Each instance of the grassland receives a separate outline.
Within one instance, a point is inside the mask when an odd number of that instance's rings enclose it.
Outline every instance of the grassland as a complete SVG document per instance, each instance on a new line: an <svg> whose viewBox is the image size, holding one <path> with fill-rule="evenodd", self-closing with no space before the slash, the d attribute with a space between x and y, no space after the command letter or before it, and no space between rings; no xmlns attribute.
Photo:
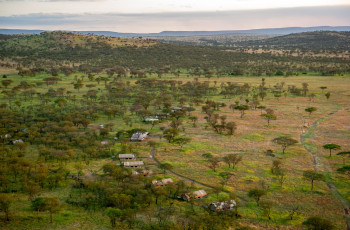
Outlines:
<svg viewBox="0 0 350 230"><path fill-rule="evenodd" d="M350 77L292 76L294 77L265 77L266 86L270 89L284 81L284 89L289 85L301 86L306 81L309 85L308 94L314 93L314 97L295 96L289 93L278 98L269 93L260 104L273 109L277 118L268 126L259 109L249 109L242 119L238 110L232 111L228 106L238 101L243 105L247 96L238 96L224 97L217 92L212 93L205 98L227 104L216 113L227 116L227 122L234 121L238 125L234 135L218 134L208 125L201 110L202 104L197 106L191 103L195 109L190 115L198 117L197 127L193 127L192 122L186 117L182 117L181 135L191 137L191 142L181 147L164 139L162 130L170 125L171 120L166 120L152 127L128 111L124 116L132 116L132 126L126 124L122 117L109 118L102 113L86 129L97 130L99 124L113 123L114 125L106 139L113 143L112 148L115 153L121 152L121 144L112 140L118 131L132 128L145 129L151 133L149 140L156 141L155 156L161 163L169 163L172 167L171 171L210 187L185 181L190 190L204 188L210 193L208 197L194 203L199 207L217 199L213 187L221 187L220 172L229 172L233 175L218 196L224 198L229 190L237 195L239 203L239 212L242 217L236 220L238 225L248 226L258 229L301 229L302 224L308 217L317 215L329 219L337 229L345 229L345 221L342 200L350 201L350 187L348 175L337 173L336 169L342 166L344 159L334 154L331 158L321 146L327 143L336 143L342 146L342 150L346 151L350 150L350 117L349 96ZM49 213L40 213L39 217L30 207L31 203L25 193L17 192L11 208L12 222L1 221L0 229L110 229L108 217L99 211L88 211L84 208L66 204L64 210L54 216L54 224L49 224ZM67 76L59 74L60 81L48 87L44 85L34 87L37 93L46 93L50 87L55 90L62 88L75 94L78 102L88 92L89 88L74 89L75 76L86 76L84 73L77 72ZM164 175L153 160L149 158L152 149L147 142L139 142L132 147L135 154L145 162L147 169L153 170L155 179L170 177L177 181L184 179L169 172ZM247 83L253 88L261 85L261 77L234 77L222 76L218 78L198 78L199 82L209 82L210 86L219 88L222 83L236 83L240 85ZM239 154L243 159L233 170L222 161L215 172L209 168L207 160L201 155L209 152L215 157L221 158L230 153ZM257 187L267 189L267 195L262 199L273 201L271 220L267 219L260 207L247 194L249 190ZM38 74L34 77L20 77L15 70L2 68L0 73L13 81L12 86L18 85L22 81L33 83L41 81L49 76L45 73ZM90 159L82 164L82 174L95 173L103 176L101 167L109 162L117 163L110 158ZM66 180L58 187L51 190L43 190L42 196L55 195L64 203L70 193L71 180ZM316 182L314 191L310 191L310 183L303 178L303 171L315 169L328 176L326 182ZM270 169L274 159L280 159L286 171L286 180L281 187L276 176L272 174ZM286 153L282 154L281 147L273 143L273 139L282 135L287 135L297 140L297 144L286 149ZM22 100L21 108L42 103L35 96L33 100L23 101L19 95L9 101L2 93L0 102L12 104L12 109L19 110L13 103L17 100ZM35 163L39 155L36 144L28 146L24 158ZM185 74L176 77L170 74L165 74L161 81L174 80L184 83L194 81ZM85 77L84 84L94 83L99 96L107 91L104 83L91 82ZM76 159L68 162L66 167L72 175L78 174L76 165L80 162ZM121 78L120 82L129 82L131 87L138 87L134 78ZM297 203L299 210L292 220L288 218L290 211ZM334 184L341 197L335 195L326 183ZM308 107L316 107L317 111L310 115L303 110ZM62 162L50 161L51 168L57 168ZM268 156L264 153L269 149L273 150L275 157ZM316 126L304 127L305 123L312 124L318 121ZM332 93L328 101L325 96L325 92ZM158 79L154 74L147 79ZM98 76L109 78L103 72ZM328 88L324 91L320 90L321 85ZM314 163L315 153L319 163ZM349 165L349 160L345 158L345 163ZM139 219L145 218L141 213ZM173 100L173 105L179 102ZM85 129L79 128L80 133Z"/></svg>

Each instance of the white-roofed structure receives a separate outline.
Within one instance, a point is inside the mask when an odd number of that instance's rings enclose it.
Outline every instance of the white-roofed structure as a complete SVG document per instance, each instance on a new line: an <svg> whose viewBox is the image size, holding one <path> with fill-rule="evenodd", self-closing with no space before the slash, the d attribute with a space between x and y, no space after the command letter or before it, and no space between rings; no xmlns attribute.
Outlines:
<svg viewBox="0 0 350 230"><path fill-rule="evenodd" d="M170 178L166 178L168 179L162 179L161 181L155 180L152 181L152 185L157 186L155 187L167 185L168 184L173 183L173 180Z"/></svg>
<svg viewBox="0 0 350 230"><path fill-rule="evenodd" d="M191 199L192 196L195 199L200 199L207 195L207 192L204 190L197 190L199 191L195 191L191 194L193 195L191 196L189 193L185 194L182 195L182 199L186 201L188 201Z"/></svg>
<svg viewBox="0 0 350 230"><path fill-rule="evenodd" d="M197 190L199 191L194 191L193 194L195 199L199 199L202 198L207 195L207 192L204 190Z"/></svg>
<svg viewBox="0 0 350 230"><path fill-rule="evenodd" d="M152 122L159 121L158 117L148 117L144 120L147 122Z"/></svg>
<svg viewBox="0 0 350 230"><path fill-rule="evenodd" d="M134 133L130 139L130 141L135 141L133 142L138 141L142 141L147 137L149 133L147 132L139 132L141 131Z"/></svg>
<svg viewBox="0 0 350 230"><path fill-rule="evenodd" d="M151 176L153 172L151 171L153 170L142 170L140 171L134 171L133 170L132 175L136 176L140 175L146 177Z"/></svg>
<svg viewBox="0 0 350 230"><path fill-rule="evenodd" d="M136 160L136 158L134 154L119 154L119 156L118 156L120 160Z"/></svg>
<svg viewBox="0 0 350 230"><path fill-rule="evenodd" d="M126 161L128 162L123 162L123 166L126 168L140 168L144 166L144 162L142 161Z"/></svg>
<svg viewBox="0 0 350 230"><path fill-rule="evenodd" d="M214 202L210 204L210 210L215 211L222 211L231 210L235 208L236 206L237 205L235 200L231 200L227 201L219 202Z"/></svg>

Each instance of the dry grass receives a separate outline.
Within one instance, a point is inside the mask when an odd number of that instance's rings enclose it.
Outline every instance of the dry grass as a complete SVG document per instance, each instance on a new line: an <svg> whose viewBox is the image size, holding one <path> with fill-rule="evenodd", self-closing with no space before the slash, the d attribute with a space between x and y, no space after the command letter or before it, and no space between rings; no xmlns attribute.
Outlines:
<svg viewBox="0 0 350 230"><path fill-rule="evenodd" d="M265 120L260 117L260 110L255 110L248 111L242 120L238 111L232 112L226 107L217 113L227 115L227 121L236 121L238 128L233 136L221 135L217 134L210 128L205 129L204 115L198 106L193 114L198 116L198 128L193 128L190 124L186 124L185 135L192 137L193 141L181 150L176 146L168 146L161 148L158 152L159 159L163 161L180 162L184 163L187 167L175 167L174 171L183 175L190 175L193 179L216 186L221 182L218 172L229 171L234 173L228 184L228 189L234 191L246 200L250 200L246 195L248 190L260 186L260 181L265 181L271 187L267 197L276 201L276 208L282 210L277 218L284 219L288 214L286 210L297 201L302 205L299 220L289 223L293 225L300 224L304 218L313 215L328 216L340 229L344 222L341 216L343 211L340 203L330 192L326 184L322 182L316 182L315 192L310 192L310 184L302 178L303 171L315 168L311 156L300 143L301 128L305 119L310 124L332 112L342 108L339 112L322 121L316 131L316 135L312 137L311 142L324 152L321 147L324 143L336 143L340 145L349 147L349 110L347 106L350 99L346 92L350 85L350 79L343 77L302 77L280 78L266 78L267 85L272 85L284 81L286 85L295 85L300 87L303 82L309 83L309 92L317 94L315 100L311 101L305 97L283 97L278 100L270 96L260 103L274 109L278 119L268 127ZM228 168L226 164L222 162L216 173L208 168L208 164L201 155L209 151L215 156L221 157L229 153L237 153L243 156L243 161L233 170ZM276 158L283 160L283 167L287 169L287 180L281 189L275 176L271 174L270 167L274 158L265 155L264 152L268 149L275 150ZM270 141L274 138L286 134L299 141L297 145L287 148L285 155L281 154L281 148ZM210 81L217 81L218 86L221 82L249 83L253 86L260 84L261 78L218 78ZM303 110L309 106L317 107L317 111L310 115ZM349 199L350 186L342 186L341 191ZM340 157L334 157L332 162L332 172L336 169L335 165L341 162ZM238 98L230 99L219 99L228 105L233 103ZM246 212L246 218L251 219L256 218L256 213ZM330 102L325 100L324 92L331 92ZM319 87L328 86L327 90L322 93ZM340 181L348 181L348 178L340 177ZM242 104L245 98L241 98Z"/></svg>
<svg viewBox="0 0 350 230"><path fill-rule="evenodd" d="M220 172L228 171L234 174L224 189L235 192L242 199L241 210L243 217L242 222L261 228L265 226L266 221L261 216L261 211L247 195L248 190L260 186L262 180L270 187L266 199L270 199L275 202L272 215L275 222L268 225L281 229L300 229L300 224L308 217L314 215L320 215L331 219L340 230L344 224L341 203L332 195L325 182L316 182L315 191L311 193L309 182L302 178L303 171L314 168L311 154L307 152L300 142L300 136L304 119L310 124L334 111L338 112L321 121L308 141L318 148L318 152L322 153L324 165L329 165L330 172L343 196L350 200L349 178L334 172L342 163L342 159L337 156L327 159L327 152L323 150L321 146L326 143L336 143L342 146L344 151L349 149L350 125L350 110L349 106L350 98L350 78L346 77L274 77L266 78L266 84L271 87L277 83L285 82L285 90L288 85L295 85L299 87L306 81L309 85L309 93L316 93L315 101L311 101L306 97L297 97L289 95L278 100L269 94L261 104L274 109L277 119L268 126L266 121L260 116L260 110L248 110L242 120L238 111L233 112L227 107L222 108L218 113L227 116L227 122L235 121L238 127L234 135L216 134L210 127L206 127L205 115L201 111L201 106L197 106L192 115L198 116L198 127L192 127L192 123L185 119L183 123L185 130L182 135L191 137L192 141L181 149L178 145L170 144L164 139L160 140L158 136L162 134L158 127L166 127L168 122L159 124L151 131L152 135L151 139L159 142L157 148L157 158L162 162L168 162L172 164L175 172L213 186L219 186L222 179L218 176ZM216 172L209 169L208 164L201 154L209 152L220 158L229 153L237 153L243 157L243 161L238 164L235 169L230 168L222 161ZM163 176L152 160L148 158L151 148L145 143L136 143L136 154L146 163L146 167L153 170L156 176ZM261 78L255 77L226 77L209 79L212 86L216 80L218 87L223 82L229 82L241 84L248 83L253 87L261 84ZM270 171L273 159L282 159L283 167L287 169L287 179L282 188L275 177ZM271 140L281 135L289 135L300 143L287 148L286 153L282 154L281 147L273 144ZM102 116L90 126L92 127L112 121L118 129L129 129L119 117L108 121L106 116ZM102 160L91 160L89 164L84 167L84 171L99 171L104 164L111 161L109 158ZM68 77L62 76L63 80L51 87L57 88L63 87L77 93L71 84L74 75ZM294 221L287 221L288 211L296 202L301 205L300 212ZM246 97L226 99L220 96L214 96L214 100L224 102L228 105L233 104L237 99L244 103ZM317 111L310 115L303 110L309 106L317 107ZM266 149L273 149L276 157L265 156ZM152 125L137 123L133 128L137 127L150 129ZM29 81L39 81L47 76L41 75L31 79L22 79ZM35 88L39 92L46 92L48 88L42 85L41 88ZM78 222L64 225L73 230ZM178 79L184 82L192 80L181 75ZM331 99L327 102L324 93L330 91ZM85 87L79 91L79 97L89 90ZM320 86L328 86L326 92L321 92ZM10 79L23 80L17 76L9 75ZM95 88L104 88L104 82L100 83ZM14 71L4 71L0 69L1 73L14 73ZM68 166L74 174L74 164ZM208 81L200 77L199 81ZM119 150L119 143L114 147ZM93 222L88 220L82 224ZM132 79L131 84L136 80Z"/></svg>

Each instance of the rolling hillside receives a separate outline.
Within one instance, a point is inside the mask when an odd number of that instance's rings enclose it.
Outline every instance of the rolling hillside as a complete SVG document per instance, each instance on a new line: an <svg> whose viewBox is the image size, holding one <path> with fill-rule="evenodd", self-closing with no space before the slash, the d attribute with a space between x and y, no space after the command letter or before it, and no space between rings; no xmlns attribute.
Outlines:
<svg viewBox="0 0 350 230"><path fill-rule="evenodd" d="M3 35L0 39L0 56L4 59L12 60L28 68L34 68L38 67L46 69L54 68L53 65L63 66L68 62L74 63L74 67L85 63L92 68L112 68L119 66L150 71L160 71L160 69L202 69L202 74L211 68L217 73L221 72L233 75L259 75L264 74L271 76L279 70L293 74L308 72L316 72L324 75L345 73L350 69L347 54L342 56L332 55L314 56L313 54L304 56L291 54L284 50L281 55L271 52L267 49L263 52L251 52L251 50L266 44L276 44L273 48L287 49L291 41L296 40L293 48L298 49L321 47L325 47L334 52L342 52L346 49L340 47L348 47L348 32L325 32L320 35L316 32L311 33L290 35L258 41L237 42L238 46L223 47L215 45L201 46L168 44L145 38L118 38L90 35L86 35L63 32L47 32L37 35ZM316 36L323 36L320 42L315 42ZM5 61L2 65L9 65ZM334 48L331 44L337 44Z"/></svg>
<svg viewBox="0 0 350 230"><path fill-rule="evenodd" d="M248 41L238 42L237 45L243 47L261 47L283 49L293 49L316 50L340 50L338 51L350 50L350 32L319 31L314 32L309 32L292 34L281 36L260 40Z"/></svg>

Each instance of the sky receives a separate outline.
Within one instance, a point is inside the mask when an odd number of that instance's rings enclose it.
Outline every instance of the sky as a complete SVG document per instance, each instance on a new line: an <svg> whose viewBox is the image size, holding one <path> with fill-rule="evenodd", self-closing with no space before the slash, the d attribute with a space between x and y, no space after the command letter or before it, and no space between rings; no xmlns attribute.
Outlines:
<svg viewBox="0 0 350 230"><path fill-rule="evenodd" d="M148 33L167 31L234 30L286 27L336 26L350 26L350 0L0 0L0 28L7 29L33 29L56 30L75 30L104 31Z"/></svg>

